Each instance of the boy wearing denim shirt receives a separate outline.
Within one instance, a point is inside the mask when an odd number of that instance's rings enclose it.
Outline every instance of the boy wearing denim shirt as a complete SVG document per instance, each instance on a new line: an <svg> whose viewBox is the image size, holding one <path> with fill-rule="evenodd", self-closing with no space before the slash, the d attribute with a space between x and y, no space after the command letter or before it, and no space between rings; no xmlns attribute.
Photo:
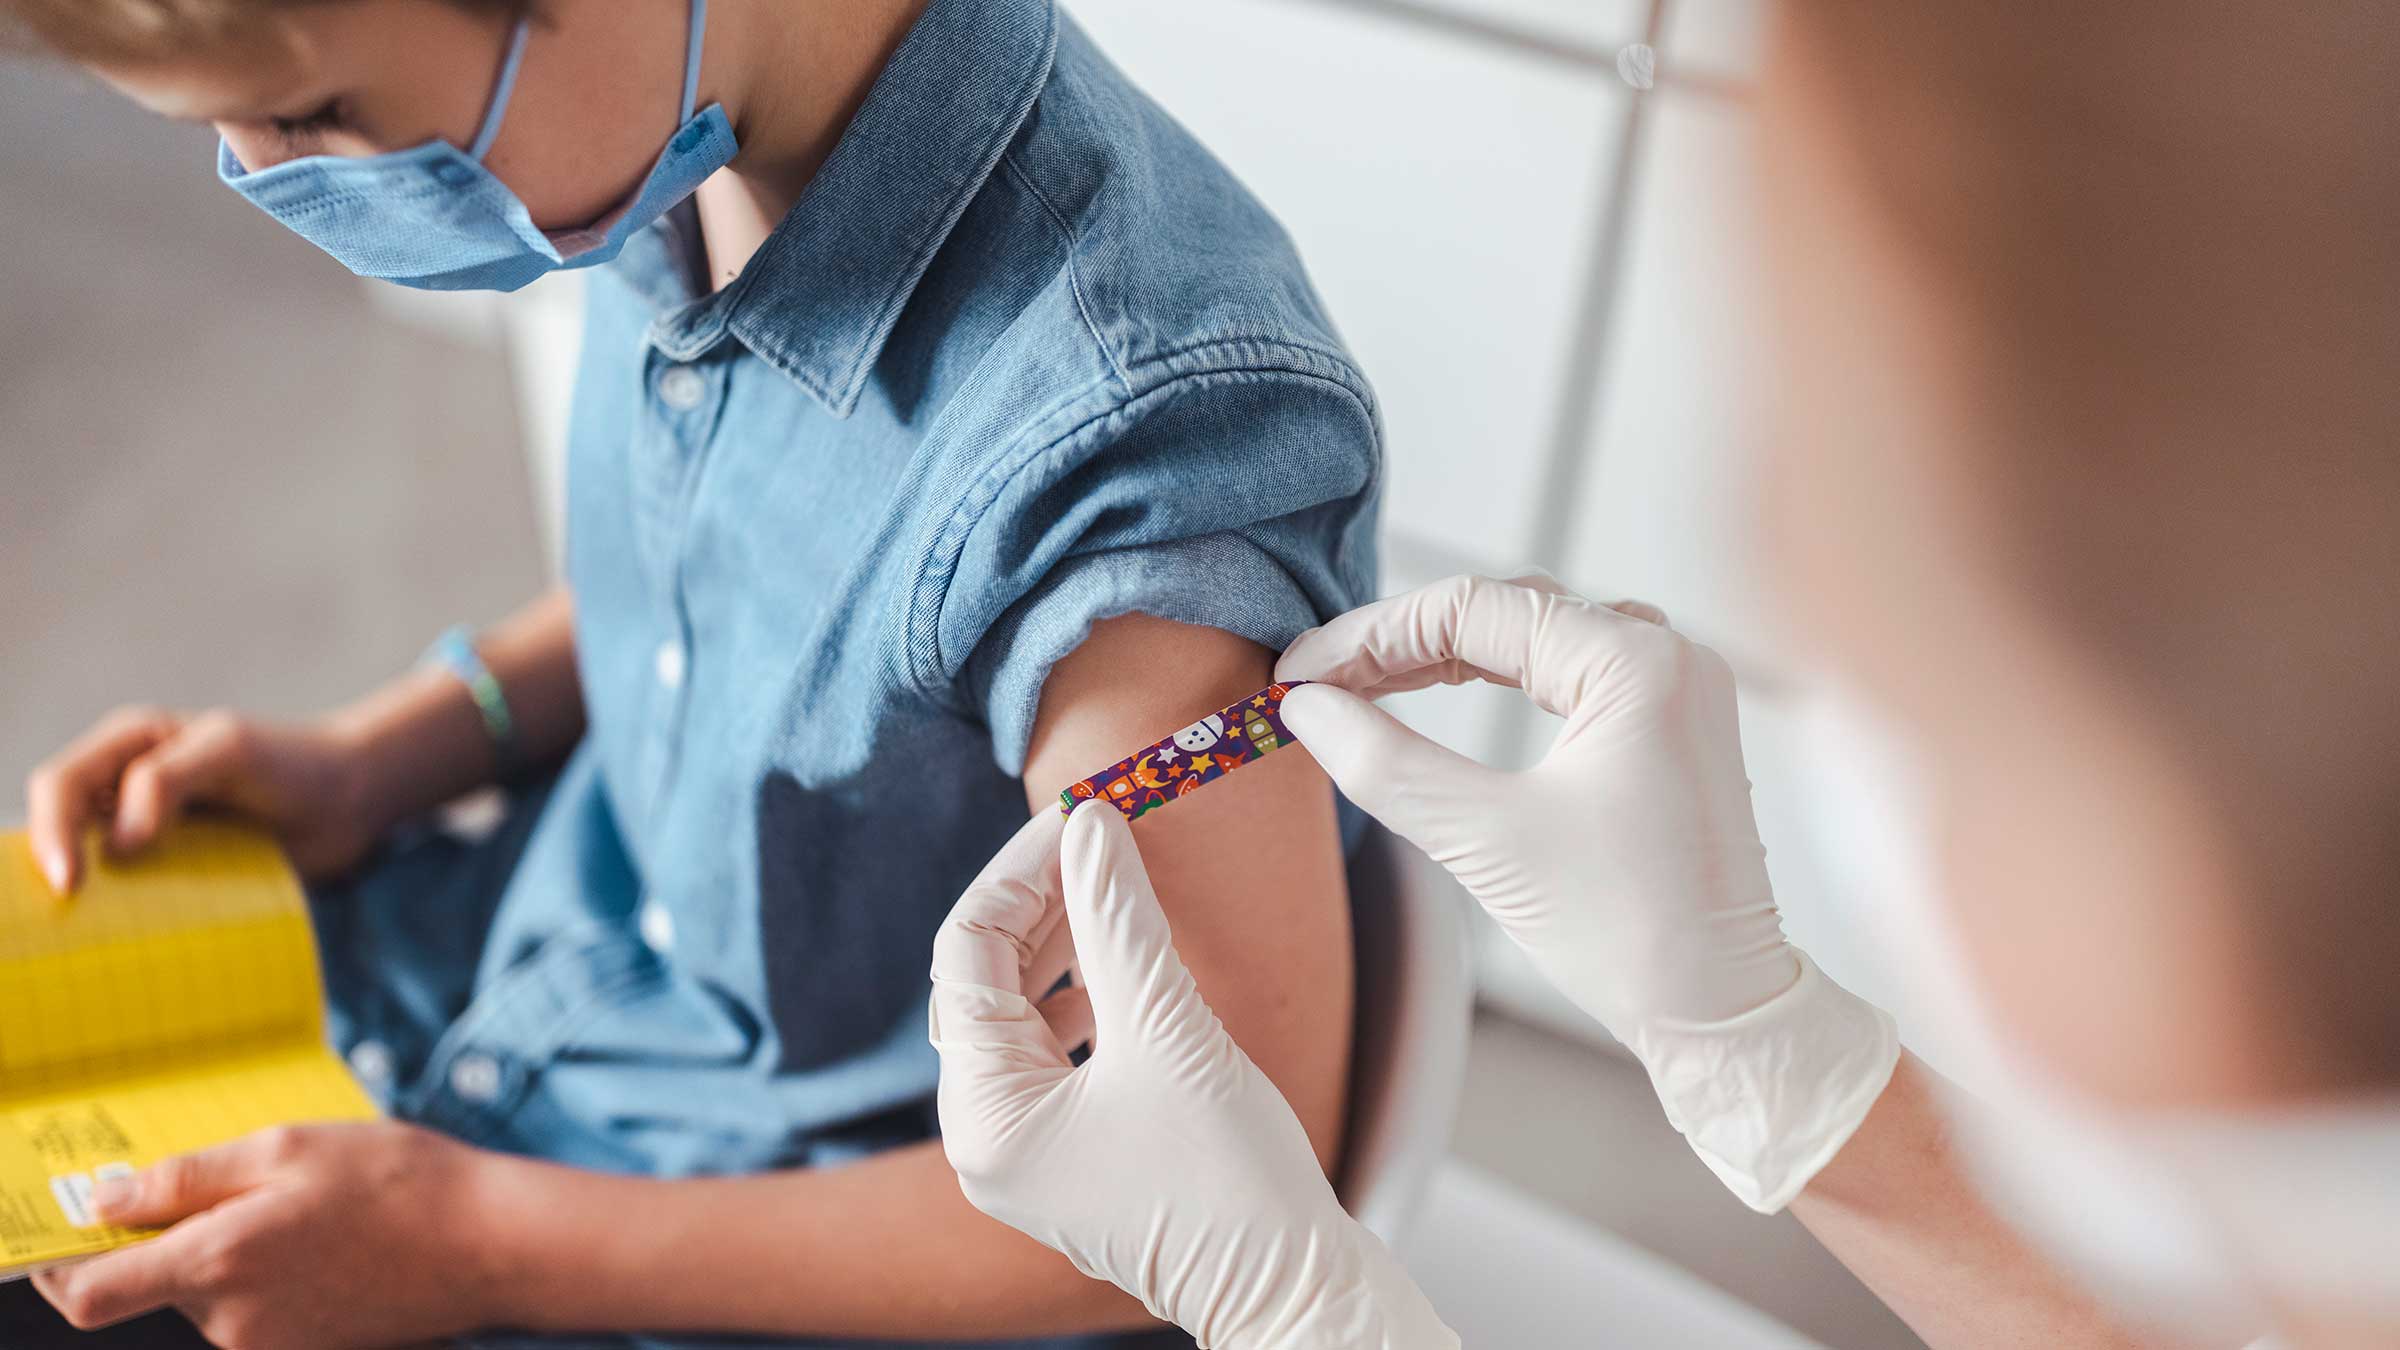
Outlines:
<svg viewBox="0 0 2400 1350"><path fill-rule="evenodd" d="M157 21L118 32L66 0L0 2L149 106L219 123L226 180L358 271L417 286L502 288L595 260L570 442L567 588L352 707L305 726L153 713L112 718L37 774L28 797L44 868L71 890L86 824L137 848L185 806L232 807L276 829L312 881L340 1041L400 1124L281 1132L151 1172L108 1206L116 1220L173 1226L156 1242L42 1278L41 1291L81 1326L175 1307L219 1343L330 1346L422 1342L674 1345L687 1332L796 1343L1036 1341L1143 1325L1142 1310L968 1208L930 1135L936 1066L923 1027L929 937L967 879L1063 783L1258 685L1289 638L1372 594L1374 404L1274 221L1045 0L889 0L834 9L762 0L559 0L540 8L446 0L125 0ZM1330 1166L1339 1134L1350 1010L1347 919L1330 791L1307 756L1279 756L1141 826L1181 942L1238 1039L1292 1100ZM503 775L515 785L501 826L476 842L392 826Z"/></svg>

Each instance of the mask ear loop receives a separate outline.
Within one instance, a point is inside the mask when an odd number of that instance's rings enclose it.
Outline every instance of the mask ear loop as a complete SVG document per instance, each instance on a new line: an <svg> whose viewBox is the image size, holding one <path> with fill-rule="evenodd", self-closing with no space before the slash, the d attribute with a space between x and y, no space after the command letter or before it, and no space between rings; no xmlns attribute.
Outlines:
<svg viewBox="0 0 2400 1350"><path fill-rule="evenodd" d="M689 31L687 41L687 66L677 124L680 128L690 121L694 113L703 55L706 20L707 0L691 0Z"/></svg>
<svg viewBox="0 0 2400 1350"><path fill-rule="evenodd" d="M470 158L480 163L499 134L517 80L530 30L530 17L520 17L513 28L509 44L484 120L468 153Z"/></svg>

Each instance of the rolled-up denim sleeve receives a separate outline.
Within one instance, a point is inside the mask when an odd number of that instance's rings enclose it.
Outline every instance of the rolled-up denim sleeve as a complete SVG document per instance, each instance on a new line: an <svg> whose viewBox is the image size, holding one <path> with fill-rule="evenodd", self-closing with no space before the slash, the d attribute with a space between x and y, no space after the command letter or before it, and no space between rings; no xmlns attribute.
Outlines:
<svg viewBox="0 0 2400 1350"><path fill-rule="evenodd" d="M1269 553L1236 534L1217 534L1137 549L1108 550L1075 557L1055 570L1032 596L1010 609L984 640L970 664L975 696L991 729L997 757L1007 771L1021 774L1043 685L1052 666L1082 644L1096 622L1137 612L1229 632L1277 652L1321 619L1315 602ZM1136 670L1128 678L1149 678Z"/></svg>
<svg viewBox="0 0 2400 1350"><path fill-rule="evenodd" d="M985 721L999 766L1021 774L1044 684L1054 664L1081 645L1096 622L1135 613L1220 629L1278 651L1304 630L1372 597L1374 582L1373 536L1379 453L1377 421L1355 372L1248 367L1179 376L1023 459L969 529L941 607L939 649L951 655L942 672L954 703ZM1158 671L1127 670L1127 680L1155 679Z"/></svg>

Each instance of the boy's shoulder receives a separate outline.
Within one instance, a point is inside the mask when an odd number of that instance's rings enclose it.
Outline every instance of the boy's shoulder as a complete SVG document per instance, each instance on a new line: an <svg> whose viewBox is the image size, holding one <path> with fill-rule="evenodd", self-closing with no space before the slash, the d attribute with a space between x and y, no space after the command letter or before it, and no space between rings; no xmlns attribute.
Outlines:
<svg viewBox="0 0 2400 1350"><path fill-rule="evenodd" d="M947 352L957 377L921 444L903 493L922 528L904 554L908 674L922 689L967 689L966 704L989 722L1003 765L1017 772L1049 663L1078 645L1095 619L1135 611L1233 633L1269 649L1373 594L1373 507L1380 473L1380 422L1370 385L1343 345L1283 227L1202 144L1132 83L1061 13L1047 77L925 279L885 373L905 380L924 353Z"/></svg>
<svg viewBox="0 0 2400 1350"><path fill-rule="evenodd" d="M1022 200L1054 236L1055 298L1074 307L1073 317L1132 396L1178 377L1259 366L1307 371L1346 385L1358 400L1371 403L1371 394L1311 283L1293 242L1275 217L1201 142L1137 86L1062 11L1050 76L992 175L985 191Z"/></svg>

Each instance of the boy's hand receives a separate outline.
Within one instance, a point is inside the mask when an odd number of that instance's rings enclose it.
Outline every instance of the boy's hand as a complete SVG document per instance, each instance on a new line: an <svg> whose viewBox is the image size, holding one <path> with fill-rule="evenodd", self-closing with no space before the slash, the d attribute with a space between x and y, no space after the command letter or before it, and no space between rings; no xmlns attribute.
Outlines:
<svg viewBox="0 0 2400 1350"><path fill-rule="evenodd" d="M34 1276L36 1287L74 1326L88 1331L172 1306L188 1317L213 1344L228 1350L344 1350L438 1340L504 1320L505 1272L478 1257L475 1242L492 1228L513 1162L416 1127L382 1122L280 1128L154 1166L136 1177L128 1196L98 1195L103 1217L114 1224L171 1227L155 1240Z"/></svg>
<svg viewBox="0 0 2400 1350"><path fill-rule="evenodd" d="M240 815L274 831L297 869L311 880L341 873L363 856L378 833L364 806L366 757L359 738L329 725L278 726L224 710L189 716L152 708L125 708L111 714L32 774L27 787L30 837L41 869L59 895L71 894L84 871L81 842L88 827L104 825L110 849L126 853L148 846L175 817L191 807L209 807Z"/></svg>

